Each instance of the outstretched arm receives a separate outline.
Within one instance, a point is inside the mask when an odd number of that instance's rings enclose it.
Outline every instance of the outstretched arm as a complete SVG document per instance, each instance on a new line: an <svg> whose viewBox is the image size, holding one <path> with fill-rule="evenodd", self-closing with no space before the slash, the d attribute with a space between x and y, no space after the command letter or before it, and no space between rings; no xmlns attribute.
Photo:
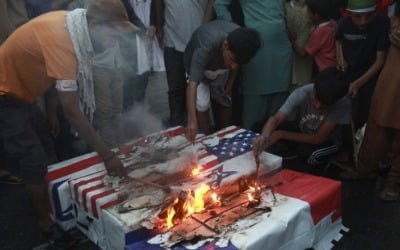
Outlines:
<svg viewBox="0 0 400 250"><path fill-rule="evenodd" d="M111 151L97 134L92 126L88 120L85 116L81 111L79 107L79 99L77 91L59 91L58 92L61 103L63 107L64 113L71 125L79 134L99 155L103 159L106 168L109 173L110 174L114 173L120 177L127 177L127 174L121 162L114 152Z"/></svg>
<svg viewBox="0 0 400 250"><path fill-rule="evenodd" d="M187 104L187 108L188 122L186 128L186 136L189 141L194 142L198 129L196 111L197 86L197 84L195 81L191 80L188 84L187 89L187 101L186 99Z"/></svg>

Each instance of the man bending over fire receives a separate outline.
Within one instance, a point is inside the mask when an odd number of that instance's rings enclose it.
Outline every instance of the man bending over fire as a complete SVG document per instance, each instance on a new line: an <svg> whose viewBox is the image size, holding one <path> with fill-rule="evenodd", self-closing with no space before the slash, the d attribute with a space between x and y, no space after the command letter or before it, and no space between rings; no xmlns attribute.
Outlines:
<svg viewBox="0 0 400 250"><path fill-rule="evenodd" d="M350 102L349 97L345 96L348 85L344 79L343 73L334 68L328 68L317 75L314 84L308 84L293 91L286 101L276 114L269 118L262 130L261 135L256 138L253 143L253 153L257 160L260 153L265 149L273 145L272 151L277 154L288 153L288 149L295 152L300 157L306 160L309 165L317 165L322 163L324 158L338 151L343 142L341 137L343 126L338 125L350 124ZM300 119L295 122L285 121L289 114L296 110L300 111Z"/></svg>
<svg viewBox="0 0 400 250"><path fill-rule="evenodd" d="M44 177L46 173L46 155L37 134L33 129L28 118L32 109L37 108L34 103L36 98L46 92L57 94L64 110L65 115L72 126L79 134L99 155L103 160L108 173L124 177L128 176L121 162L115 154L96 133L90 122L96 109L91 61L94 55L99 52L94 42L112 39L118 40L122 34L132 33L138 29L129 22L125 9L120 0L91 0L87 10L79 9L70 12L62 11L51 12L38 17L23 25L12 34L0 48L0 144L7 155L11 155L19 160L18 165L19 173L24 180L26 188L33 204L43 236L59 248L68 248L73 241L53 223L46 211L44 197L45 192ZM54 113L48 113L48 118L54 117ZM49 111L55 111L54 106L50 106Z"/></svg>
<svg viewBox="0 0 400 250"><path fill-rule="evenodd" d="M189 77L187 91L187 106L188 122L186 128L186 135L189 141L194 141L198 128L202 132L207 134L211 133L211 122L209 118L210 96L214 98L220 107L225 107L225 110L221 110L221 115L229 114L231 106L230 95L237 71L240 65L248 63L252 57L254 57L261 45L260 34L256 31L249 28L243 28L231 22L217 20L206 24L198 28L193 34L184 52L184 62L186 71ZM229 116L224 118L218 117L221 121L220 127L224 127L228 125Z"/></svg>

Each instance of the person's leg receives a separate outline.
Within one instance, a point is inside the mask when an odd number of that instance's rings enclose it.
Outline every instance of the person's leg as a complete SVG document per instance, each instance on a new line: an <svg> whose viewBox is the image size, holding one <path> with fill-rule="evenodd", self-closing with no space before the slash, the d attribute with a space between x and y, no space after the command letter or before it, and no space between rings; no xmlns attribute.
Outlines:
<svg viewBox="0 0 400 250"><path fill-rule="evenodd" d="M389 128L385 128L391 132L389 132L391 139L392 137L391 144L391 158L390 156L391 167L388 173L387 177L387 181L384 188L380 194L380 198L385 201L394 201L398 199L400 195L400 190L399 186L400 178L400 130Z"/></svg>
<svg viewBox="0 0 400 250"><path fill-rule="evenodd" d="M170 126L184 125L186 118L186 89L187 85L186 80L186 76L183 59L183 52L176 51L174 48L166 47L164 49L164 56L166 71L168 86L168 96L170 116Z"/></svg>
<svg viewBox="0 0 400 250"><path fill-rule="evenodd" d="M374 91L376 81L376 77L366 83L363 87L361 87L357 95L353 98L352 103L352 118L354 126L354 130L356 131L362 127L367 121L368 119L372 96Z"/></svg>
<svg viewBox="0 0 400 250"><path fill-rule="evenodd" d="M244 94L243 97L243 103L242 124L243 128L250 130L253 129L254 126L257 122L262 120L264 115L266 112L266 95L254 95Z"/></svg>
<svg viewBox="0 0 400 250"><path fill-rule="evenodd" d="M269 117L275 114L279 109L286 99L288 94L287 92L281 92L265 95L243 95L243 113L242 120L244 129L256 129L255 125L259 123L263 123L263 124L267 121Z"/></svg>
<svg viewBox="0 0 400 250"><path fill-rule="evenodd" d="M298 150L300 158L306 160L307 164L314 166L319 165L325 163L329 156L333 155L339 151L339 146L333 143L328 142L320 145L316 145L304 144L299 145Z"/></svg>
<svg viewBox="0 0 400 250"><path fill-rule="evenodd" d="M44 199L45 195L44 178L46 171L46 154L42 147L39 139L35 133L29 122L30 105L23 104L12 98L8 97L2 97L0 104L0 126L2 132L0 137L5 153L12 157L19 159L18 166L16 166L20 176L24 179L29 198L30 198L41 229L44 230L48 229L53 223L47 213Z"/></svg>
<svg viewBox="0 0 400 250"><path fill-rule="evenodd" d="M367 175L373 173L377 171L379 161L385 157L389 151L391 146L391 135L387 129L379 125L373 118L369 118L367 124L363 140L360 149L358 153L357 158L356 170L362 175Z"/></svg>

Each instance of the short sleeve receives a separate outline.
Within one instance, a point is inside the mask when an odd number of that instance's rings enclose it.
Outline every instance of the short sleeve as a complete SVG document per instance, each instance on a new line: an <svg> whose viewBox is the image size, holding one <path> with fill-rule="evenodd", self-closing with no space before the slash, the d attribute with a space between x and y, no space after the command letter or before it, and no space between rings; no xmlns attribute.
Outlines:
<svg viewBox="0 0 400 250"><path fill-rule="evenodd" d="M292 92L285 102L279 110L279 111L288 115L293 112L296 108L300 107L304 102L305 104L306 99L309 98L309 88L313 88L313 84L309 84L302 87L298 88Z"/></svg>

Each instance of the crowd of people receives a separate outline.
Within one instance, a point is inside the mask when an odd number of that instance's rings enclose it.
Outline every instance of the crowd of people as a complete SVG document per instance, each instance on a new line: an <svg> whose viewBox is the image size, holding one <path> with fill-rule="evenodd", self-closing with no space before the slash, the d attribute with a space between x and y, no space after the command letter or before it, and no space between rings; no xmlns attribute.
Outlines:
<svg viewBox="0 0 400 250"><path fill-rule="evenodd" d="M0 170L0 183L25 184L44 236L62 249L74 243L69 236L54 224L46 212L44 198L44 179L48 165L88 151L96 151L103 160L108 174L122 178L129 178L121 162L112 149L127 139L120 119L133 107L143 101L151 71L165 71L168 85L169 119L165 126L185 126L187 139L193 142L198 132L208 134L227 126L235 124L260 133L253 143L253 152L256 160L264 149L285 157L296 155L310 166L318 167L338 152L344 152L353 166L341 173L343 178L360 179L377 177L379 161L390 159L390 165L386 184L379 197L386 201L398 200L400 192L400 120L396 106L400 101L400 74L394 69L400 54L400 4L393 0L185 0L5 0L0 3L0 153L2 164ZM355 150L354 133L366 124L365 135L359 150ZM78 138L84 139L86 145L84 151L77 151L71 145ZM387 10L393 3L395 7L390 19Z"/></svg>

